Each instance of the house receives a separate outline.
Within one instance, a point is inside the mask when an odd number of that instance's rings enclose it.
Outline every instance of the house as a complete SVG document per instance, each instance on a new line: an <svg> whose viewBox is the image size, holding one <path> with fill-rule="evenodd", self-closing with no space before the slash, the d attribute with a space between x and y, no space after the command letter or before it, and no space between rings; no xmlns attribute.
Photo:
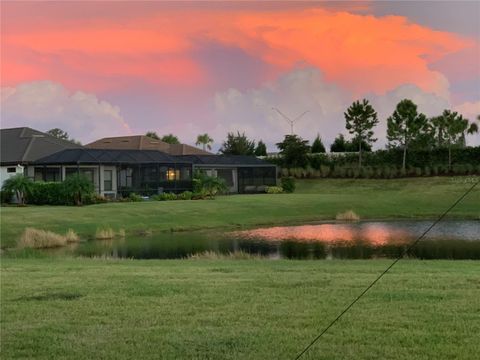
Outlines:
<svg viewBox="0 0 480 360"><path fill-rule="evenodd" d="M0 129L0 185L8 178L18 174L23 174L26 167L38 159L65 149L76 148L81 148L81 146L72 142L54 137L48 134L26 127L20 127L16 128ZM47 173L46 180L51 181L57 180Z"/></svg>
<svg viewBox="0 0 480 360"><path fill-rule="evenodd" d="M154 138L143 135L137 135L133 136L106 137L85 145L85 147L95 149L118 149L141 150L157 150L172 155L212 155L211 153L201 149L185 144L170 144Z"/></svg>
<svg viewBox="0 0 480 360"><path fill-rule="evenodd" d="M109 197L125 196L133 192L144 195L151 195L163 192L180 192L193 189L193 177L196 171L203 171L211 176L216 176L224 179L231 193L245 193L264 192L266 186L276 185L277 170L276 166L252 156L214 155L184 144L173 147L163 142L156 143L154 139L142 136L124 137L125 142L117 141L118 137L101 139L91 144L100 143L105 139L113 139L108 148L99 148L85 147L62 140L29 128L17 128L24 130L2 129L2 155L2 175L5 167L5 174L22 173L35 181L64 181L69 175L81 173L91 180L97 193ZM199 151L199 154L184 154Z"/></svg>

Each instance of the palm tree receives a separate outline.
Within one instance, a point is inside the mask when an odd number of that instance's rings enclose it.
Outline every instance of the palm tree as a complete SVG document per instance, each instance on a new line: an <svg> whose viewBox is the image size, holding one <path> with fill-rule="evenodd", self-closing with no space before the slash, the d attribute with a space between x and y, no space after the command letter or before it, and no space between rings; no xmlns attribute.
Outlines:
<svg viewBox="0 0 480 360"><path fill-rule="evenodd" d="M21 174L19 174L5 180L2 189L3 190L10 193L15 193L17 200L20 205L24 205L25 203L26 196L30 193L33 183L31 179Z"/></svg>
<svg viewBox="0 0 480 360"><path fill-rule="evenodd" d="M212 144L214 140L206 133L205 134L201 134L197 136L197 140L195 144L198 146L202 144L203 150L209 149L207 150L211 150L211 144Z"/></svg>

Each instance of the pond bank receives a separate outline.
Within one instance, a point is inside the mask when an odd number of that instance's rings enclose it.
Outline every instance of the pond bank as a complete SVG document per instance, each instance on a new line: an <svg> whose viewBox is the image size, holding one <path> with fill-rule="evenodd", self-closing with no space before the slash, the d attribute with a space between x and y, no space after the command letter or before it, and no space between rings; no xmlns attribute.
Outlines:
<svg viewBox="0 0 480 360"><path fill-rule="evenodd" d="M138 203L111 203L80 207L32 206L21 208L11 207L1 208L1 248L14 247L17 239L26 227L30 227L62 233L71 228L84 239L94 235L99 228L125 229L127 235L140 230L151 230L154 234L166 231L182 231L204 229L230 229L246 227L288 224L297 224L334 219L338 213L352 210L363 219L435 219L452 204L471 184L466 181L458 181L459 177L451 178L442 177L386 180L358 180L330 179L298 181L297 192L293 194L263 195L243 195L221 196L214 200L198 201L177 201L161 202L153 201ZM450 219L479 219L480 189L476 189L449 214Z"/></svg>

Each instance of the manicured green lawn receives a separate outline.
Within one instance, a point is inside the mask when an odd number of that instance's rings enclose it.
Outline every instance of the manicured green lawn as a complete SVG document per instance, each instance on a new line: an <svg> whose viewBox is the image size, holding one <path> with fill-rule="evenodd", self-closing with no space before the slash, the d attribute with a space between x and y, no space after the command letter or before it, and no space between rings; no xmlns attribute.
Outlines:
<svg viewBox="0 0 480 360"><path fill-rule="evenodd" d="M77 359L291 359L370 282L385 268L388 262L381 260L359 261L286 261L236 260L123 261L92 259L3 259L1 270L1 318L2 358ZM343 318L307 353L306 359L475 359L479 354L480 312L480 263L464 261L426 261L402 260Z"/></svg>
<svg viewBox="0 0 480 360"><path fill-rule="evenodd" d="M223 196L211 201L183 201L128 203L114 203L80 207L29 206L24 208L10 207L1 208L1 248L13 246L24 228L28 226L62 232L71 227L83 237L92 236L98 227L111 227L115 230L122 228L129 232L148 229L154 231L177 230L293 223L333 219L337 213L352 209L363 218L433 218L438 216L454 202L472 183L473 177L441 177L388 180L345 180L341 179L307 180L298 182L298 191L293 194L267 195L268 194ZM456 207L449 216L465 219L480 217L480 186Z"/></svg>

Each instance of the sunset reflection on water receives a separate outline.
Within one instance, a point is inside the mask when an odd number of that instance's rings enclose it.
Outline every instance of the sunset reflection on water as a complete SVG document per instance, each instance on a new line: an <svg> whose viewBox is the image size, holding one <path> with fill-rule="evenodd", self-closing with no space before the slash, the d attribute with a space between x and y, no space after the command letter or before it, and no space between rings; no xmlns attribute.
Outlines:
<svg viewBox="0 0 480 360"><path fill-rule="evenodd" d="M360 241L368 243L375 246L404 243L412 239L412 234L404 229L397 229L379 224L367 224L363 225L347 224L321 224L317 225L310 225L277 227L263 228L234 232L235 236L248 239L259 239L271 242L289 240L296 240L302 242L343 243L356 242Z"/></svg>

